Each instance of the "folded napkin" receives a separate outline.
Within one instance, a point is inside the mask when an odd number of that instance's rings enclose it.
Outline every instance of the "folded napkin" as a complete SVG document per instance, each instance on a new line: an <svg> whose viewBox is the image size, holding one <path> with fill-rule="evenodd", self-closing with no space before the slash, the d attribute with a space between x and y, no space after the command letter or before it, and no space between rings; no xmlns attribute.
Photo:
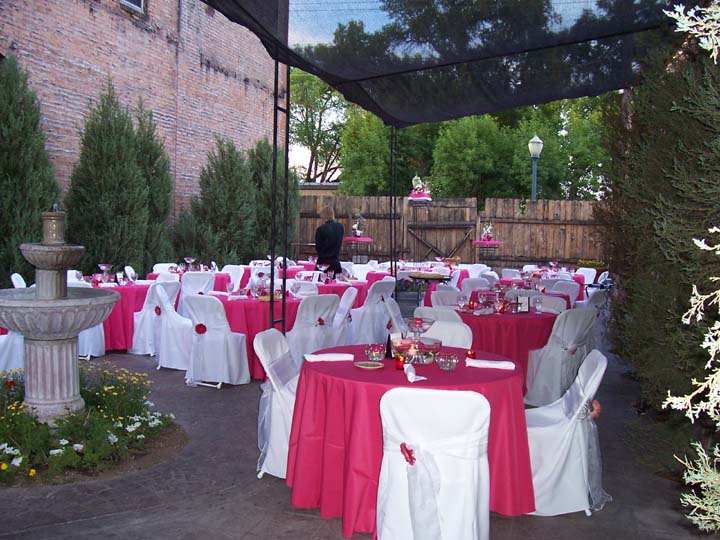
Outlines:
<svg viewBox="0 0 720 540"><path fill-rule="evenodd" d="M216 291L212 290L207 293L214 296L229 296L229 293L220 291Z"/></svg>
<svg viewBox="0 0 720 540"><path fill-rule="evenodd" d="M421 376L416 374L416 370L412 364L404 364L404 371L408 381L412 383L419 381L427 380L427 377Z"/></svg>
<svg viewBox="0 0 720 540"><path fill-rule="evenodd" d="M486 360L465 358L465 362L467 367L483 368L502 369L509 370L514 370L516 366L515 366L514 362L508 361L502 361Z"/></svg>
<svg viewBox="0 0 720 540"><path fill-rule="evenodd" d="M347 353L322 353L320 354L305 354L305 360L310 362L329 361L350 361L354 360L354 355Z"/></svg>
<svg viewBox="0 0 720 540"><path fill-rule="evenodd" d="M116 287L118 285L115 283L99 283L99 286L102 287L108 288L112 287Z"/></svg>
<svg viewBox="0 0 720 540"><path fill-rule="evenodd" d="M138 279L137 279L134 283L138 285L150 285L156 282L154 281L156 280Z"/></svg>
<svg viewBox="0 0 720 540"><path fill-rule="evenodd" d="M487 307L489 308L484 308L477 310L476 310L472 313L475 315L487 315L494 314L494 309L491 307Z"/></svg>

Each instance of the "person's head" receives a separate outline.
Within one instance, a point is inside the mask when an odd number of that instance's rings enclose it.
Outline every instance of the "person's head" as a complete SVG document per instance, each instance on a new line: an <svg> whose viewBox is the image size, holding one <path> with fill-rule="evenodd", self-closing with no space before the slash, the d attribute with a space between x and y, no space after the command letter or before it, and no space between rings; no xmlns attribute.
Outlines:
<svg viewBox="0 0 720 540"><path fill-rule="evenodd" d="M320 211L320 216L323 222L324 221L334 220L334 212L331 206L324 206Z"/></svg>

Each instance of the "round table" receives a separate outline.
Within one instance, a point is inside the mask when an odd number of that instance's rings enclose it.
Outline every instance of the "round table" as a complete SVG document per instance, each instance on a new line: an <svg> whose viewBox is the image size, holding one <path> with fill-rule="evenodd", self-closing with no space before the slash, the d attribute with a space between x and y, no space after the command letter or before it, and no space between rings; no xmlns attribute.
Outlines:
<svg viewBox="0 0 720 540"><path fill-rule="evenodd" d="M133 314L142 309L150 285L142 284L128 284L124 286L109 287L109 289L118 292L121 299L116 303L107 319L103 323L106 350L126 350L132 347L134 328Z"/></svg>
<svg viewBox="0 0 720 540"><path fill-rule="evenodd" d="M227 285L231 282L231 278L230 274L226 273L216 272L214 275L214 283L213 290L221 292L227 292ZM149 280L156 280L159 274L155 273L150 273L145 277ZM246 268L244 276L249 274ZM247 283L247 279L243 276L243 280ZM182 274L180 274L180 279L182 282ZM242 287L242 281L241 284Z"/></svg>
<svg viewBox="0 0 720 540"><path fill-rule="evenodd" d="M522 376L523 392L525 392L525 381L527 372L528 354L530 350L542 348L546 345L551 333L557 314L551 313L527 313L475 315L471 312L457 311L464 323L471 327L473 338L473 348L494 353L510 358L519 366Z"/></svg>
<svg viewBox="0 0 720 540"><path fill-rule="evenodd" d="M402 371L394 369L394 361L386 361L385 368L370 371L358 368L348 361L330 362L304 362L299 380L290 438L286 484L292 488L291 504L298 508L319 508L322 518L342 517L342 532L346 537L358 532L375 532L376 497L382 454L382 431L379 409L380 398L389 389L400 386L477 391L487 398L491 407L488 450L490 477L490 510L506 515L519 515L534 511L534 498L522 390L522 377L519 369L510 370L467 368L462 360L455 372L443 372L434 364L416 367L417 373L428 377L427 381L410 384ZM364 345L330 348L322 352L351 352L358 359L365 360ZM477 358L503 360L501 356L478 352ZM444 350L464 356L465 350L444 348Z"/></svg>

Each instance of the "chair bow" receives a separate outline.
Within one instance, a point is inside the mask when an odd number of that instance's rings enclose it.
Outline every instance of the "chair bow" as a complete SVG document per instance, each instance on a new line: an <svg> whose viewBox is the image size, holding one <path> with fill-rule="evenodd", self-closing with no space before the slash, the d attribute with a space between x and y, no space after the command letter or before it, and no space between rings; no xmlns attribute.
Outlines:
<svg viewBox="0 0 720 540"><path fill-rule="evenodd" d="M155 306L154 311L157 316L160 316L162 312L160 306Z"/></svg>
<svg viewBox="0 0 720 540"><path fill-rule="evenodd" d="M416 460L414 456L414 450L408 448L406 443L404 442L400 444L400 450L403 456L409 465L413 466Z"/></svg>

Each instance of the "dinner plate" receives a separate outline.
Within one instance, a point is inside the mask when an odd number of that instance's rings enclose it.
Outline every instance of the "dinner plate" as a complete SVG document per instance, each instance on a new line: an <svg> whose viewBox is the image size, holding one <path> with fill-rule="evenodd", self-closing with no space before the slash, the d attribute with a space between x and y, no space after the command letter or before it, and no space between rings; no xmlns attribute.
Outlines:
<svg viewBox="0 0 720 540"><path fill-rule="evenodd" d="M363 369L372 370L384 368L384 364L382 362L370 361L358 361L353 364L357 367Z"/></svg>
<svg viewBox="0 0 720 540"><path fill-rule="evenodd" d="M258 299L259 301L268 302L270 301L270 296L268 295L261 295L263 296L259 296ZM275 296L274 299L276 301L281 301L283 297L279 296Z"/></svg>

